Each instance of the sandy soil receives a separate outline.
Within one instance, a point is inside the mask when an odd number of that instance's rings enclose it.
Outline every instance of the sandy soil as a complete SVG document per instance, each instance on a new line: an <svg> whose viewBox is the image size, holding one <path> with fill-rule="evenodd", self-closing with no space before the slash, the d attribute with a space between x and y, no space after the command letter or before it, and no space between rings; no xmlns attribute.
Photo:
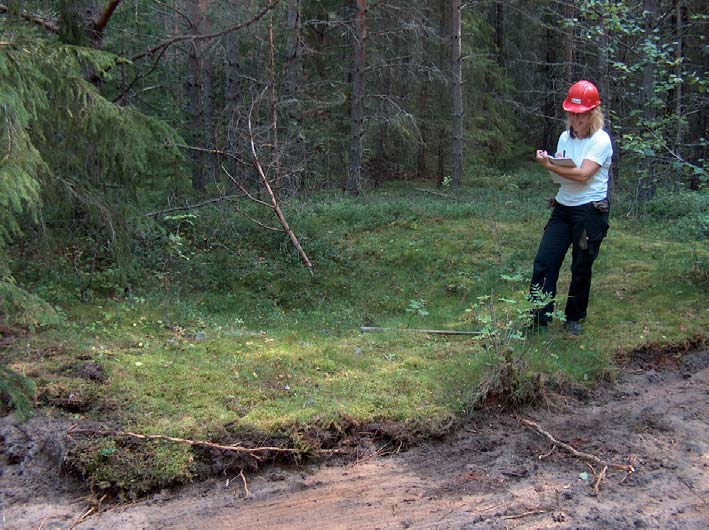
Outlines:
<svg viewBox="0 0 709 530"><path fill-rule="evenodd" d="M61 426L44 417L19 426L7 417L0 421L4 456L0 463L0 493L2 529L239 529L462 528L488 529L531 528L619 529L638 528L709 529L709 350L686 354L651 351L635 352L619 379L582 397L559 397L547 406L519 413L533 419L555 438L609 462L634 464L634 474L609 470L596 495L594 491L594 471L583 461L548 440L510 415L481 413L444 441L425 443L403 453L390 446L380 447L378 453L347 464L326 461L300 468L270 468L255 475L224 477L157 494L130 505L105 505L94 513L86 501L86 493L70 478L56 474L62 457Z"/></svg>

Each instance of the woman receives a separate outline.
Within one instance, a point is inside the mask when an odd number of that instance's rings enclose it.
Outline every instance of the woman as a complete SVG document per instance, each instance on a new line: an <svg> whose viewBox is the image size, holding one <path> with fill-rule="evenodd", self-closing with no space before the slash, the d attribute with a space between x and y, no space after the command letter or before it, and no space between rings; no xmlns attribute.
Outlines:
<svg viewBox="0 0 709 530"><path fill-rule="evenodd" d="M567 127L558 140L556 157L570 158L576 167L567 167L554 164L545 150L536 151L536 161L552 173L560 187L552 205L553 210L545 229L534 263L531 296L548 295L553 299L556 295L556 287L560 269L568 248L572 246L571 280L565 311L565 330L576 337L582 332L581 320L586 317L590 292L593 262L597 258L601 243L608 230L608 183L612 154L611 138L603 129L604 118L597 88L588 81L580 81L571 86L562 107L567 113ZM545 327L550 320L554 302L534 312L534 325Z"/></svg>

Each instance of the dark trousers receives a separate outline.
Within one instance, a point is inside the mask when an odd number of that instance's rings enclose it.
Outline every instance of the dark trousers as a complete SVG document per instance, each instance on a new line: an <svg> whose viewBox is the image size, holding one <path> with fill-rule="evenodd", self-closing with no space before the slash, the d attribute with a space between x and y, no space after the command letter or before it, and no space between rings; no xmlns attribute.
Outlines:
<svg viewBox="0 0 709 530"><path fill-rule="evenodd" d="M556 294L559 272L569 247L572 246L571 279L565 311L566 321L577 321L586 317L590 293L593 263L599 253L601 243L607 232L608 226L608 213L597 210L592 203L571 207L558 204L556 205L546 226L534 263L531 285L539 287L542 292L554 298ZM553 301L542 309L536 311L534 315L536 322L547 323L551 318L548 314L554 311Z"/></svg>

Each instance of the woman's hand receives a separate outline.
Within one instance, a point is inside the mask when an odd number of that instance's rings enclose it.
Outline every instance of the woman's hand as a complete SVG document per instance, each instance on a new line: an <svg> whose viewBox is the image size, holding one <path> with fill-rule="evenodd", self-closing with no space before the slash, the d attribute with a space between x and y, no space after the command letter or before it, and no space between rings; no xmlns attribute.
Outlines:
<svg viewBox="0 0 709 530"><path fill-rule="evenodd" d="M536 153L535 160L539 163L546 168L550 168L551 164L548 158L548 154L546 150L537 150Z"/></svg>

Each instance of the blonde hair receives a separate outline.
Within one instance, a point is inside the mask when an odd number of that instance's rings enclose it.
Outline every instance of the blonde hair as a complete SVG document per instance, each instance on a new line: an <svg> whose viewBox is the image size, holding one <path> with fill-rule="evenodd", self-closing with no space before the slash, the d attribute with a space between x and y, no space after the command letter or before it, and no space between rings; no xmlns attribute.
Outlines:
<svg viewBox="0 0 709 530"><path fill-rule="evenodd" d="M600 105L588 111L591 113L591 121L589 133L589 137L596 133L596 132L604 127L605 119L604 114ZM566 128L572 133L572 137L575 137L574 131L572 129L569 121L567 117Z"/></svg>

